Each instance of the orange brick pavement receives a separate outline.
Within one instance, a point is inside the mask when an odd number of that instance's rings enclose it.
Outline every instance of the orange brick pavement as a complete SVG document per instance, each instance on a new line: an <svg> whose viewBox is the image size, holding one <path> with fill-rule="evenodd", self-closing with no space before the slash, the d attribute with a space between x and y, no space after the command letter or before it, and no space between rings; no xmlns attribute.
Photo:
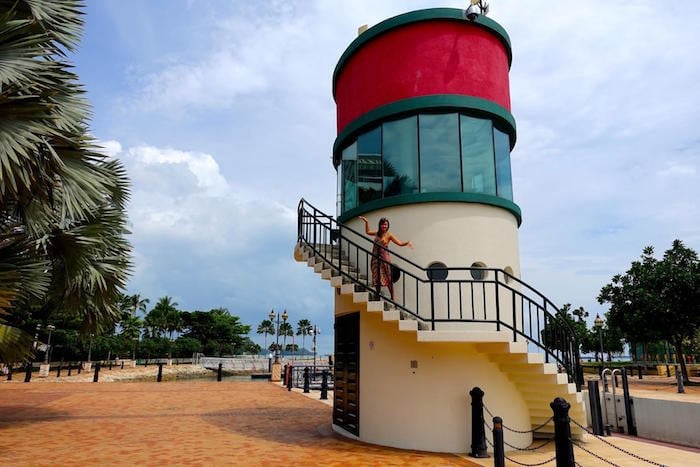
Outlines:
<svg viewBox="0 0 700 467"><path fill-rule="evenodd" d="M14 382L0 384L0 465L226 465L249 466L284 465L290 466L337 465L477 465L464 458L453 455L396 450L352 441L335 434L330 426L331 408L326 405L268 382L200 382L82 383L66 384L46 382L39 384Z"/></svg>

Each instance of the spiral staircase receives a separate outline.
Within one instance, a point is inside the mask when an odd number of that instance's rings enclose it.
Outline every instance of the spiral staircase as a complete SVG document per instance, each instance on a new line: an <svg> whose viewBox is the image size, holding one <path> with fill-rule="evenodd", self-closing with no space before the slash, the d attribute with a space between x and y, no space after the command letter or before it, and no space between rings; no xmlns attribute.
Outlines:
<svg viewBox="0 0 700 467"><path fill-rule="evenodd" d="M396 322L396 333L413 333L417 342L459 342L472 344L503 372L518 389L526 403L535 437L551 437L554 432L549 403L556 397L564 398L571 405L569 417L585 425L586 414L580 389L582 375L575 336L566 322L545 309L553 306L545 297L541 311L546 323L537 327L537 333L503 322L494 324L495 330L470 330L470 323L463 323L462 328L441 329L438 322L419 310L412 309L398 299L394 300L380 290L372 289L365 272L356 266L360 251L371 256L372 244L358 245L355 239L361 236L347 227L337 224L333 218L324 214L303 200L299 204L298 240L294 250L295 261L304 262L325 280L341 295L350 296L360 312L381 314L381 319L386 322ZM485 405L496 415L506 416L498 413L498 401L490 401L487 393L484 398ZM574 424L572 428L572 435L579 438L584 432ZM549 339L541 339L545 327L553 331ZM401 274L413 275L408 270L402 269ZM346 254L353 247L356 254ZM563 350L563 341L570 347ZM521 282L529 290L535 290Z"/></svg>

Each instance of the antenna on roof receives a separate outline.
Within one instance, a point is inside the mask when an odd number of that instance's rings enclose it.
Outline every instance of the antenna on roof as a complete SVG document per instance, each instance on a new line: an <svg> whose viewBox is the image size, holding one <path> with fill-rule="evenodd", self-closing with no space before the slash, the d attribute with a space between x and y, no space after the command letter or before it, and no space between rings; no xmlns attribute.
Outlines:
<svg viewBox="0 0 700 467"><path fill-rule="evenodd" d="M470 4L465 13L466 18L471 21L475 21L479 15L487 15L489 11L489 3L484 0L469 0Z"/></svg>

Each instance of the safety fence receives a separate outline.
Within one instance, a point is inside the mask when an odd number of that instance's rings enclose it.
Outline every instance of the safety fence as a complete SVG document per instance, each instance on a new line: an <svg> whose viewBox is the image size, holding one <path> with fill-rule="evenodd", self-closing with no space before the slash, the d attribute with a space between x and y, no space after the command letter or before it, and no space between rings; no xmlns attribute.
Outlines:
<svg viewBox="0 0 700 467"><path fill-rule="evenodd" d="M326 365L303 366L288 364L284 366L283 381L289 392L294 388L302 388L304 393L310 393L311 389L320 390L320 399L326 400L328 391L333 390L334 386L332 366Z"/></svg>
<svg viewBox="0 0 700 467"><path fill-rule="evenodd" d="M476 387L470 391L472 410L472 435L470 456L478 458L489 457L487 450L487 444L492 447L495 467L505 467L505 459L514 464L529 467L540 466L555 462L557 467L572 467L582 465L575 461L575 448L580 450L609 465L618 465L579 441L574 439L571 432L571 423L606 445L633 458L635 462L639 461L652 465L663 467L666 465L645 458L635 453L615 445L592 431L588 427L569 417L570 404L562 398L557 397L549 404L554 414L543 423L533 428L521 430L504 425L502 417L494 415L483 402L484 393L480 388ZM543 441L540 444L520 447L504 441L504 431L520 434L536 433L551 422L554 424L554 437ZM555 454L545 460L534 463L521 462L505 454L505 445L515 451L539 451L553 443L555 447ZM488 423L484 417L484 412L488 413L492 420L492 424ZM492 441L485 437L487 428L492 434Z"/></svg>

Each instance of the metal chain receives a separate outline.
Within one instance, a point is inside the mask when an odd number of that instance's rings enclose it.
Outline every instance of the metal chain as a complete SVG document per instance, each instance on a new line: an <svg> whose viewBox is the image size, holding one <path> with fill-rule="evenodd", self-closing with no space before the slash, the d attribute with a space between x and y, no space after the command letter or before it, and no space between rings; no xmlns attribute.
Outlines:
<svg viewBox="0 0 700 467"><path fill-rule="evenodd" d="M572 441L572 444L582 450L593 456L598 459L608 464L612 465L616 467L620 467L620 466L610 461L591 451L585 448L577 443Z"/></svg>
<svg viewBox="0 0 700 467"><path fill-rule="evenodd" d="M556 455L553 457L547 460L537 463L532 464L524 463L520 462L509 457L504 454L505 459L506 459L515 464L527 467L536 467L541 466L547 464L556 460ZM490 440L486 439L487 443L493 448L494 447Z"/></svg>
<svg viewBox="0 0 700 467"><path fill-rule="evenodd" d="M658 463L642 457L615 445L607 441L600 436L596 435L581 424L572 418L571 421L576 425L595 437L597 439L601 441L609 446L614 448L630 456L656 466L661 467L668 467L664 464Z"/></svg>
<svg viewBox="0 0 700 467"><path fill-rule="evenodd" d="M532 448L531 447L521 448L510 444L504 440L503 443L509 447L510 447L516 450L523 451L534 451L540 449L555 440L551 439L546 441L542 444L536 447ZM484 420L485 425L489 431L492 431L492 427Z"/></svg>
<svg viewBox="0 0 700 467"><path fill-rule="evenodd" d="M547 425L547 424L553 420L553 416L552 416L540 425L528 430L523 431L515 429L509 427L502 423L503 428L511 432L522 434L533 433ZM483 407L490 416L493 418L495 417L485 404L483 404Z"/></svg>

